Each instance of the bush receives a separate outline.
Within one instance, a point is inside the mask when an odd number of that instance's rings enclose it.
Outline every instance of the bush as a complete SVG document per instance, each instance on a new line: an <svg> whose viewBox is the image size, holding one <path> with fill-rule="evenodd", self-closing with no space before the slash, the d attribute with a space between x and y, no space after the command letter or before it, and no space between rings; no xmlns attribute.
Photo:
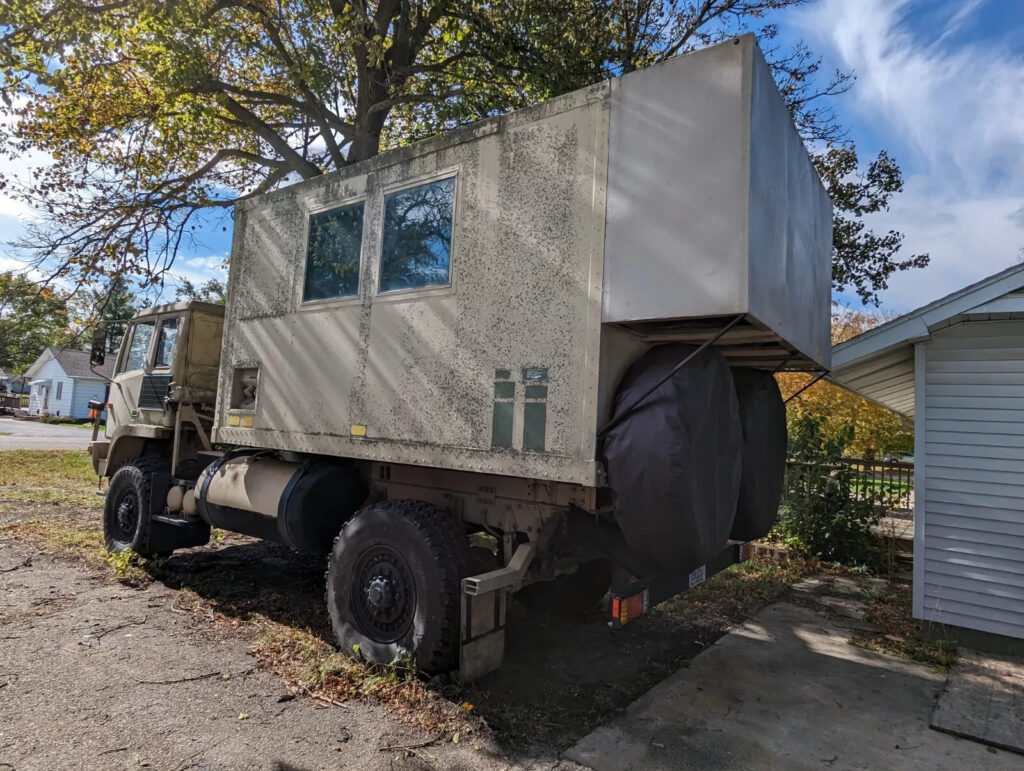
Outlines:
<svg viewBox="0 0 1024 771"><path fill-rule="evenodd" d="M830 438L824 436L820 418L805 416L796 421L790 439L791 460L787 472L786 487L777 525L770 536L798 553L828 561L877 570L884 562L879 540L873 530L880 522L885 510L881 502L881 492L857 484L857 473L850 465L839 462L854 432L850 426Z"/></svg>
<svg viewBox="0 0 1024 771"><path fill-rule="evenodd" d="M79 425L89 423L92 421L87 418L74 418L67 416L44 416L40 418L40 423L57 424L64 424Z"/></svg>

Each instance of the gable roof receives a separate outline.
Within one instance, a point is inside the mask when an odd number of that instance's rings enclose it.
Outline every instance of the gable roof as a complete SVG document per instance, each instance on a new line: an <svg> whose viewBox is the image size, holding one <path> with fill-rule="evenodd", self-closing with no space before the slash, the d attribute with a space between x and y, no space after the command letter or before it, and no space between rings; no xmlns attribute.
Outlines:
<svg viewBox="0 0 1024 771"><path fill-rule="evenodd" d="M1024 288L1024 264L1018 264L863 333L835 346L832 353L834 370L853 360L925 338L933 331L958 316L965 314L1012 312L1024 310L1024 302L1014 302L1015 298L1002 296L1011 295Z"/></svg>
<svg viewBox="0 0 1024 771"><path fill-rule="evenodd" d="M928 340L934 332L964 320L997 320L1024 317L1024 263L1009 268L863 333L832 348L833 368L829 380L882 405L909 416L914 415L914 343Z"/></svg>
<svg viewBox="0 0 1024 771"><path fill-rule="evenodd" d="M33 377L41 366L51 359L55 359L68 377L98 379L100 375L108 379L112 377L116 356L108 356L104 364L96 369L95 373L90 366L90 352L48 347L25 372L25 376Z"/></svg>

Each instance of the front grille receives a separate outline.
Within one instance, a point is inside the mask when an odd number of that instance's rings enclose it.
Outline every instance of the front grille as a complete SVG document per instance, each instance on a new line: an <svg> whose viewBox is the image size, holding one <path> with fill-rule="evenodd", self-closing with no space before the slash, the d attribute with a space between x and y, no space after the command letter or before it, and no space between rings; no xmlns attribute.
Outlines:
<svg viewBox="0 0 1024 771"><path fill-rule="evenodd" d="M146 409L163 410L171 379L170 375L148 375L143 378L139 399L139 408Z"/></svg>

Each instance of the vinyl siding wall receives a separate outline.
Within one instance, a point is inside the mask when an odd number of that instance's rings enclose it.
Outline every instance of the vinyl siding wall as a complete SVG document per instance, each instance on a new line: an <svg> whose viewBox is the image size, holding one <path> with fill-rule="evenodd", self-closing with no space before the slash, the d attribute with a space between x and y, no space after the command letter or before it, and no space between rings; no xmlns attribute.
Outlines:
<svg viewBox="0 0 1024 771"><path fill-rule="evenodd" d="M935 333L928 343L919 345L917 376L919 431L916 459L919 470L917 505L918 523L915 586L915 615L922 619L1024 639L1024 321L965 322Z"/></svg>
<svg viewBox="0 0 1024 771"><path fill-rule="evenodd" d="M75 418L89 418L88 402L92 399L103 401L106 393L106 382L99 379L75 378L74 383L74 389L72 401L70 408L70 415Z"/></svg>
<svg viewBox="0 0 1024 771"><path fill-rule="evenodd" d="M55 359L51 359L44 364L31 380L52 380L51 384L47 387L36 385L31 387L30 396L29 412L33 415L56 415L66 416L70 414L73 390L73 380L67 376L63 369ZM57 399L58 384L60 384L61 398ZM44 392L48 387L49 391L48 401Z"/></svg>

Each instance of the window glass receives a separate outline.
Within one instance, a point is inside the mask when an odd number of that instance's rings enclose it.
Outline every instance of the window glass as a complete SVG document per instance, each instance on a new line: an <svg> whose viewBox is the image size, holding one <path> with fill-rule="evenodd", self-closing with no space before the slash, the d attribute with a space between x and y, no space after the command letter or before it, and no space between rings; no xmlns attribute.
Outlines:
<svg viewBox="0 0 1024 771"><path fill-rule="evenodd" d="M358 292L364 204L360 203L310 216L303 301L356 296Z"/></svg>
<svg viewBox="0 0 1024 771"><path fill-rule="evenodd" d="M381 292L447 284L450 279L450 259L455 183L454 177L395 193L385 197L380 286Z"/></svg>
<svg viewBox="0 0 1024 771"><path fill-rule="evenodd" d="M181 317L162 319L160 326L155 363L155 367L169 367L173 364Z"/></svg>
<svg viewBox="0 0 1024 771"><path fill-rule="evenodd" d="M62 389L63 385L62 381L57 383L56 395L56 399L59 400L62 398Z"/></svg>
<svg viewBox="0 0 1024 771"><path fill-rule="evenodd" d="M155 327L155 321L137 323L130 332L131 336L127 353L121 372L138 370L144 368L149 347Z"/></svg>

